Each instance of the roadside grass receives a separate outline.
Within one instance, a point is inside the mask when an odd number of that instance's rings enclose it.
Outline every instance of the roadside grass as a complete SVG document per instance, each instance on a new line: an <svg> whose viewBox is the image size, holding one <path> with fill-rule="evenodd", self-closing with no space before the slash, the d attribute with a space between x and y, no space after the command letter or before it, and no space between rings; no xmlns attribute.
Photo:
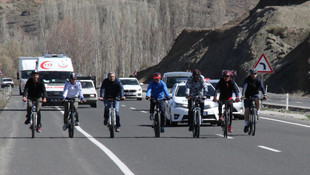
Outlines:
<svg viewBox="0 0 310 175"><path fill-rule="evenodd" d="M295 115L293 114L299 115L303 115L307 117L309 120L310 118L310 113L309 111L299 110L298 111L292 110L286 110L282 108L276 108L266 107L262 107L261 110L269 111L278 112L286 114L288 114Z"/></svg>

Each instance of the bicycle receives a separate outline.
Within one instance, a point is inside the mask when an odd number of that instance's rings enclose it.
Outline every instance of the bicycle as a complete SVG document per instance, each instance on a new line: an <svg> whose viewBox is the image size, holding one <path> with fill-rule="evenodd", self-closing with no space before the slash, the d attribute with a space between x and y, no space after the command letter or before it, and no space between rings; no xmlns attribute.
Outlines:
<svg viewBox="0 0 310 175"><path fill-rule="evenodd" d="M249 125L248 135L250 135L255 136L256 130L256 124L258 119L256 106L255 101L258 98L254 97L254 98L252 97L248 97L250 98L246 98L246 100L249 100L251 105L250 104L249 113L249 120L248 127ZM265 100L265 98L261 99L258 100Z"/></svg>
<svg viewBox="0 0 310 175"><path fill-rule="evenodd" d="M75 122L74 117L78 116L77 115L77 112L74 106L75 99L73 98L69 98L65 99L65 103L66 102L70 103L70 108L68 112L68 117L69 115L68 122L68 133L70 138L73 138L74 136Z"/></svg>
<svg viewBox="0 0 310 175"><path fill-rule="evenodd" d="M32 138L35 138L35 134L36 130L38 132L37 130L38 126L38 120L37 122L38 117L37 106L38 101L32 101L32 106L30 118L30 127L32 134ZM30 101L29 99L28 101Z"/></svg>
<svg viewBox="0 0 310 175"><path fill-rule="evenodd" d="M200 136L200 128L202 121L201 112L200 101L205 99L207 97L201 96L195 96L194 98L193 96L191 100L195 103L193 103L194 108L193 106L193 127L194 125L193 132L193 137L199 138Z"/></svg>
<svg viewBox="0 0 310 175"><path fill-rule="evenodd" d="M223 133L223 135L226 139L228 135L228 128L231 123L232 115L231 105L229 105L235 101L231 100L221 100L221 101L224 105L223 120L221 121L221 125Z"/></svg>
<svg viewBox="0 0 310 175"><path fill-rule="evenodd" d="M111 105L109 109L109 115L107 127L108 125L110 133L110 138L114 138L115 133L116 119L116 109L114 107L116 99L118 101L121 99L117 97L115 98L110 98L106 100L108 101L112 104Z"/></svg>

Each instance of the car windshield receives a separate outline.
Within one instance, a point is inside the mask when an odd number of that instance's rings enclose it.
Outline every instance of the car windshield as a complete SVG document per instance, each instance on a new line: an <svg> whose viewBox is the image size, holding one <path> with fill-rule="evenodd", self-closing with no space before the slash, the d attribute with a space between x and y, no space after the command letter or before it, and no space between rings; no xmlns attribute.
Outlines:
<svg viewBox="0 0 310 175"><path fill-rule="evenodd" d="M27 79L31 77L32 70L28 70L24 71L21 71L21 79Z"/></svg>
<svg viewBox="0 0 310 175"><path fill-rule="evenodd" d="M181 80L187 79L186 80L190 77L186 76L176 76L174 77L167 77L167 83L166 81L167 88L171 88L175 85L174 84Z"/></svg>
<svg viewBox="0 0 310 175"><path fill-rule="evenodd" d="M185 86L178 86L178 87L175 94L177 94L174 96L179 97L183 97L187 96L185 94ZM209 96L213 96L214 95L214 91L215 91L213 87L209 84L208 85L208 91L207 95Z"/></svg>
<svg viewBox="0 0 310 175"><path fill-rule="evenodd" d="M68 79L69 81L69 79L71 72L66 72L50 71L41 71L40 73L39 71L40 77L41 78L42 78L44 82L49 83L65 83Z"/></svg>
<svg viewBox="0 0 310 175"><path fill-rule="evenodd" d="M12 81L12 79L3 79L2 81L4 82L5 81Z"/></svg>
<svg viewBox="0 0 310 175"><path fill-rule="evenodd" d="M94 87L93 84L94 83L88 82L81 82L82 88L93 88Z"/></svg>
<svg viewBox="0 0 310 175"><path fill-rule="evenodd" d="M139 82L135 79L122 79L121 82L123 85L139 85Z"/></svg>

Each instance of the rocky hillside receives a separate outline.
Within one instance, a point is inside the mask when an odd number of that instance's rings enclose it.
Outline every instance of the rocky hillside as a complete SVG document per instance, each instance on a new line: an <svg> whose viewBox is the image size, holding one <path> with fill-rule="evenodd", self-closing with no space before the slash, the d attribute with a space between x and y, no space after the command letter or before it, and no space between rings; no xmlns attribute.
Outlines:
<svg viewBox="0 0 310 175"><path fill-rule="evenodd" d="M309 73L310 69L309 41L310 25L309 19L310 13L310 2L303 0L272 1L266 0L261 0L255 8L250 12L248 16L244 16L229 23L223 27L213 30L199 30L185 29L177 38L171 50L161 63L143 71L138 74L141 80L148 81L151 76L151 72L158 71L162 72L200 68L206 77L217 78L221 76L221 69L232 69L238 71L238 76L235 78L239 85L243 83L243 79L247 76L249 68L253 67L263 52L265 54L275 72L274 74L265 74L264 78L269 91L281 93L302 91L309 94L310 92L310 77Z"/></svg>
<svg viewBox="0 0 310 175"><path fill-rule="evenodd" d="M258 0L181 0L84 0L80 1L72 0L61 1L51 0L0 0L0 46L5 50L9 47L9 43L13 44L18 53L7 52L1 53L0 47L0 53L6 61L0 61L0 68L4 70L10 76L15 75L15 71L17 64L13 65L17 58L16 55L30 56L37 55L44 53L65 53L73 59L75 67L77 73L96 75L101 80L103 74L113 70L120 76L128 76L131 72L146 68L155 65L161 61L164 56L169 52L174 40L181 31L185 28L206 28L213 29L221 27L225 23L235 18L240 16L257 5ZM10 62L9 66L3 63ZM11 63L10 59L14 59Z"/></svg>

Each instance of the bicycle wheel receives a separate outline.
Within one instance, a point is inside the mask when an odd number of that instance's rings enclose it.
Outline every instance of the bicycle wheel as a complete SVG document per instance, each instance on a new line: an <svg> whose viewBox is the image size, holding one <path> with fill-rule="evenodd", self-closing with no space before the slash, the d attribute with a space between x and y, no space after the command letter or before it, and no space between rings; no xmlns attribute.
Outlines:
<svg viewBox="0 0 310 175"><path fill-rule="evenodd" d="M32 120L31 125L32 138L35 138L35 135L37 123L37 115L36 117L37 114L33 112L31 115L31 122Z"/></svg>
<svg viewBox="0 0 310 175"><path fill-rule="evenodd" d="M228 130L228 120L229 116L228 109L229 108L225 107L224 116L224 120L223 118L224 123L223 128L223 134L225 138L227 138Z"/></svg>
<svg viewBox="0 0 310 175"><path fill-rule="evenodd" d="M249 128L248 135L251 135L253 132L253 123L254 115L253 110L250 111L249 120Z"/></svg>
<svg viewBox="0 0 310 175"><path fill-rule="evenodd" d="M161 130L160 125L160 113L158 112L156 112L155 116L154 125L155 137L160 137L160 128Z"/></svg>
<svg viewBox="0 0 310 175"><path fill-rule="evenodd" d="M114 129L115 125L114 126L115 120L115 111L113 110L111 110L110 118L109 121L110 121L109 128L110 134L110 138L114 138L114 131L115 133Z"/></svg>
<svg viewBox="0 0 310 175"><path fill-rule="evenodd" d="M199 138L200 134L200 123L201 119L199 118L201 118L200 111L196 111L195 114L195 118L194 129L195 135L194 133L195 136L193 137Z"/></svg>
<svg viewBox="0 0 310 175"><path fill-rule="evenodd" d="M252 117L253 117L252 120L252 136L254 136L256 132L256 122L257 120L256 109L254 109Z"/></svg>
<svg viewBox="0 0 310 175"><path fill-rule="evenodd" d="M69 137L72 138L74 137L74 128L75 124L74 119L75 114L73 111L70 115L70 119L68 133L69 131Z"/></svg>

